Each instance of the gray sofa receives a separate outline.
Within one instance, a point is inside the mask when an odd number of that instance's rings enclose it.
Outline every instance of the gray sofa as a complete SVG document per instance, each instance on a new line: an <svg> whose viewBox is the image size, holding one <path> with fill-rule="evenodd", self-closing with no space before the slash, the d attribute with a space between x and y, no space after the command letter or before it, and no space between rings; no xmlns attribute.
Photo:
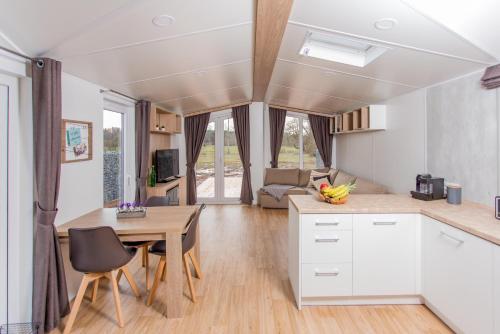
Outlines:
<svg viewBox="0 0 500 334"><path fill-rule="evenodd" d="M311 170L293 169L267 168L264 181L264 186L275 184L292 186L279 201L261 189L257 193L257 204L264 208L288 208L288 195L305 195L309 194L313 195L317 192L314 188L308 187L310 178ZM368 180L354 176L343 171L339 170L338 173L334 173L335 176L333 185L338 185L347 183L356 178L356 189L351 193L356 194L383 194L388 192L386 187L372 182ZM328 169L318 169L315 171L324 172L328 172Z"/></svg>

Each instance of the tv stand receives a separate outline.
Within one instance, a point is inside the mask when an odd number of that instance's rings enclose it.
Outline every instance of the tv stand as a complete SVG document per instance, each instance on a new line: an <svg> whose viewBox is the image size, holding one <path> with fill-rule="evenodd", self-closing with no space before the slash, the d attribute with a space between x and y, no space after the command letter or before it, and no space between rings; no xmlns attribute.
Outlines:
<svg viewBox="0 0 500 334"><path fill-rule="evenodd" d="M180 176L164 183L157 183L155 187L147 187L147 197L158 196L166 196L166 192L176 187L178 187L179 206L183 206L187 205L187 199L186 194L187 196L186 185L186 176Z"/></svg>

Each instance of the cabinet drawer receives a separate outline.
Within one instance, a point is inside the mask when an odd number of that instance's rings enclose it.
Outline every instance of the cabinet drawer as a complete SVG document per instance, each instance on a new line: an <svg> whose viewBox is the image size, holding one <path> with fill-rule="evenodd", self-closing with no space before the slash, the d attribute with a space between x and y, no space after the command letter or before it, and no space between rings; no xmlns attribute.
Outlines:
<svg viewBox="0 0 500 334"><path fill-rule="evenodd" d="M301 216L301 221L304 229L325 230L352 230L352 214L305 214Z"/></svg>
<svg viewBox="0 0 500 334"><path fill-rule="evenodd" d="M302 297L318 297L341 296L352 296L352 264L304 264L302 267Z"/></svg>
<svg viewBox="0 0 500 334"><path fill-rule="evenodd" d="M301 263L333 263L352 262L352 231L340 231L332 230L328 231L324 230L307 230L302 236L302 252Z"/></svg>

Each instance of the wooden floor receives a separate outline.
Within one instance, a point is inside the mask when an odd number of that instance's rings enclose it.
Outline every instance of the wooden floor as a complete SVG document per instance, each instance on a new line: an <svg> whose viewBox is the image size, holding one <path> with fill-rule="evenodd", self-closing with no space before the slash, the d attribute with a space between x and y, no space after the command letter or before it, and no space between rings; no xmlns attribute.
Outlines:
<svg viewBox="0 0 500 334"><path fill-rule="evenodd" d="M146 307L144 289L144 270L140 268L137 255L131 268L143 296L136 300L125 280L121 280L122 303L125 326L122 330L116 324L113 300L108 281L100 285L98 298L95 304L84 301L75 322L73 333L293 333L452 333L426 306L361 306L307 307L299 312L294 303L291 289L287 276L287 210L273 210L233 205L235 206L208 206L200 220L202 245L201 249L203 280L194 279L198 300L195 305L190 301L187 283L184 283L184 303L185 317L181 319L166 319L163 315L166 309L162 301L165 297L165 282L161 282L153 307ZM158 259L152 255L152 275Z"/></svg>

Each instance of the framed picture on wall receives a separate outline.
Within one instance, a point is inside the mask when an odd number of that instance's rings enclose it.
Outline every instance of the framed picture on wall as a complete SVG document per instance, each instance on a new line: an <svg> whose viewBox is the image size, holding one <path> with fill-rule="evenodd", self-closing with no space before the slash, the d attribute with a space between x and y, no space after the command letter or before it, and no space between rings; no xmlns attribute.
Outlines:
<svg viewBox="0 0 500 334"><path fill-rule="evenodd" d="M62 155L61 159L62 163L78 162L81 161L92 160L92 123L90 122L70 120L63 119L62 122L61 141Z"/></svg>

